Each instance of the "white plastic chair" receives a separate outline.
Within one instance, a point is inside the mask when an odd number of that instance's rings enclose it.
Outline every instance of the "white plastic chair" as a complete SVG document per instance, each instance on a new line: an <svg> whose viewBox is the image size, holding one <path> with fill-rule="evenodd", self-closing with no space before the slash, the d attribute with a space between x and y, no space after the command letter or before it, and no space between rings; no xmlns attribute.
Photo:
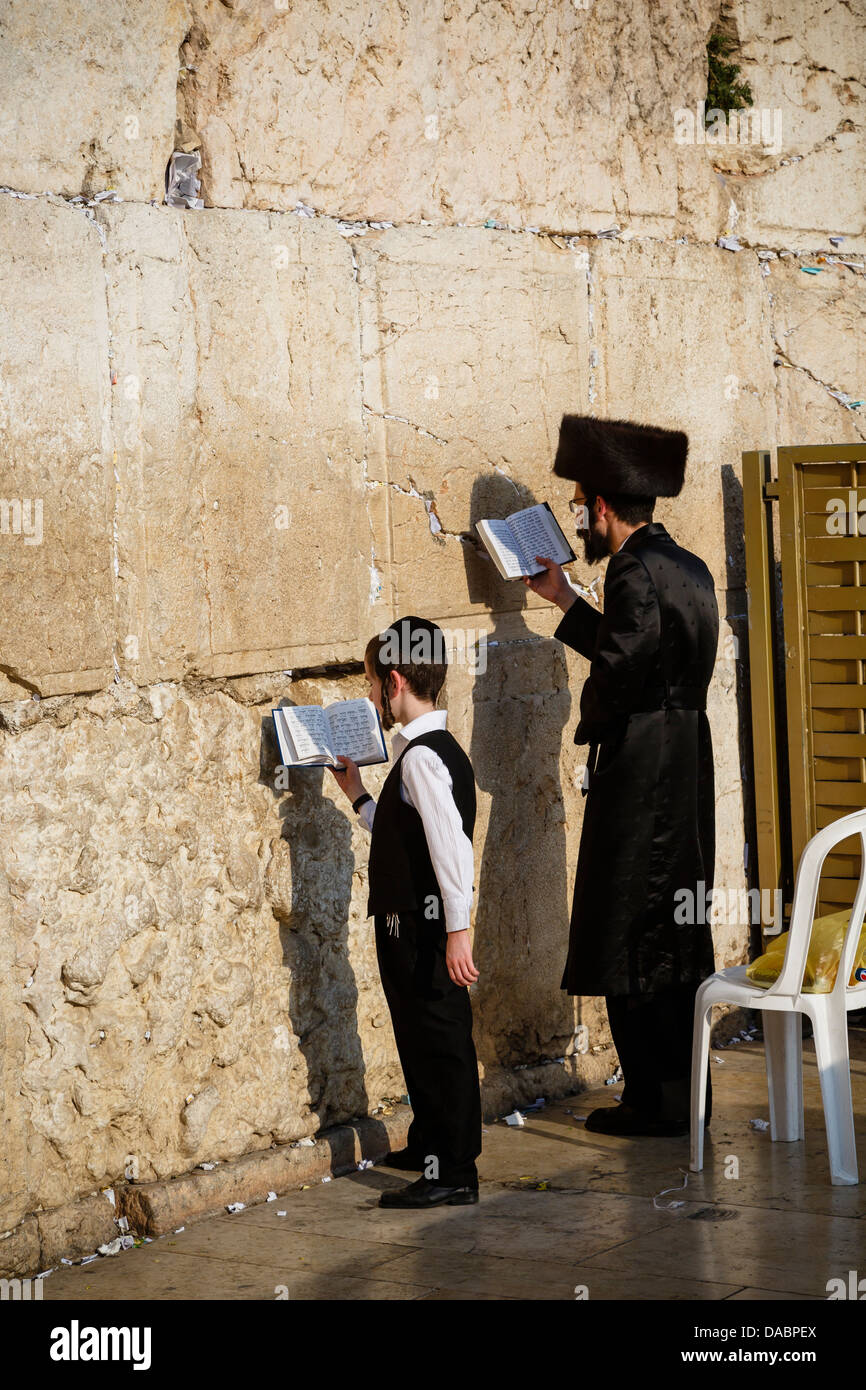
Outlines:
<svg viewBox="0 0 866 1390"><path fill-rule="evenodd" d="M804 848L797 871L787 947L780 976L768 989L760 988L747 979L745 965L716 972L698 988L695 1005L691 1089L690 1171L700 1172L703 1164L704 1130L711 1007L722 1001L764 1011L764 1033L769 1099L771 1140L788 1142L804 1139L801 1012L811 1019L823 1103L832 1184L858 1184L858 1177L847 1031L847 1011L866 1006L866 982L848 987L866 905L866 808L844 816L818 832ZM861 872L833 990L824 994L801 992L823 861L832 848L853 834L860 834L862 851Z"/></svg>

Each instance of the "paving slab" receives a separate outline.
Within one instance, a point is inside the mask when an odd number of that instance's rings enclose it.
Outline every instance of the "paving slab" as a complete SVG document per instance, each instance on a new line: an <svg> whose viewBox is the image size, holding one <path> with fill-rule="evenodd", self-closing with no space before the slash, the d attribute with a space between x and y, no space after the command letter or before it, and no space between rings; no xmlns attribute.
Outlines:
<svg viewBox="0 0 866 1390"><path fill-rule="evenodd" d="M122 1301L273 1301L282 1297L291 1300L406 1300L424 1297L434 1286L412 1285L402 1277L398 1280L316 1269L302 1270L287 1261L277 1265L205 1258L192 1254L173 1253L148 1260L139 1250L126 1253L138 1257L128 1260L119 1278L108 1259L79 1271L64 1271L45 1292L45 1300L85 1302Z"/></svg>
<svg viewBox="0 0 866 1390"><path fill-rule="evenodd" d="M827 1281L861 1265L866 1251L866 1227L859 1220L790 1212L739 1212L734 1219L695 1219L696 1213L687 1209L673 1214L666 1230L637 1237L617 1248L589 1258L588 1265L613 1270L625 1269L652 1278L661 1270L675 1269L680 1277L699 1283L727 1280L737 1284L782 1292L798 1292L813 1298L827 1298ZM710 1213L717 1215L720 1209L710 1207Z"/></svg>
<svg viewBox="0 0 866 1390"><path fill-rule="evenodd" d="M575 1300L579 1295L593 1299L626 1298L636 1300L653 1298L668 1300L723 1299L737 1290L738 1284L670 1277L656 1271L648 1276L639 1272L633 1276L625 1270L605 1272L575 1261L560 1259L519 1259L505 1253L498 1257L473 1252L468 1254L439 1249L410 1253L389 1266L389 1274L396 1279L403 1277L412 1283L444 1284L464 1297L483 1293L493 1297L505 1296L529 1300Z"/></svg>

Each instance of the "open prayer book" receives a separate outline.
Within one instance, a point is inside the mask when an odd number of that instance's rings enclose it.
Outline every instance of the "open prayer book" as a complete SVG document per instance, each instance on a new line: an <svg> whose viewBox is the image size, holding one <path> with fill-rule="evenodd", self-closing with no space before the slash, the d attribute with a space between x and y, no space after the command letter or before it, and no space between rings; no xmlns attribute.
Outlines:
<svg viewBox="0 0 866 1390"><path fill-rule="evenodd" d="M478 521L477 527L478 534L503 578L512 579L540 574L544 567L536 563L534 556L542 555L561 565L577 559L546 501L514 513L504 520L492 519Z"/></svg>
<svg viewBox="0 0 866 1390"><path fill-rule="evenodd" d="M274 723L284 766L342 766L337 759L338 754L350 757L359 766L389 761L380 720L375 707L367 697L335 703L330 706L281 706L273 710Z"/></svg>

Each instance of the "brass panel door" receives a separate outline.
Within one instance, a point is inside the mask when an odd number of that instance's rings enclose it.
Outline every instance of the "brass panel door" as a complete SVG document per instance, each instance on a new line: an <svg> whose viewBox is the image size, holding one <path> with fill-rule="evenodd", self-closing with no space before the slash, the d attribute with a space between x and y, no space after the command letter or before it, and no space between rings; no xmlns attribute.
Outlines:
<svg viewBox="0 0 866 1390"><path fill-rule="evenodd" d="M777 475L772 478L769 452L743 454L743 474L750 651L759 657L751 670L760 887L776 887L783 850L780 811L783 797L791 810L787 861L795 871L804 846L816 831L866 803L866 444L778 448ZM765 539L756 543L755 532L765 536L768 508L778 505L785 690L784 727L779 728L778 703L755 687L768 679L767 654L774 641L773 552ZM851 906L860 871L859 841L851 838L826 860L817 911L830 912ZM779 785L775 750L783 742L787 750L788 785Z"/></svg>

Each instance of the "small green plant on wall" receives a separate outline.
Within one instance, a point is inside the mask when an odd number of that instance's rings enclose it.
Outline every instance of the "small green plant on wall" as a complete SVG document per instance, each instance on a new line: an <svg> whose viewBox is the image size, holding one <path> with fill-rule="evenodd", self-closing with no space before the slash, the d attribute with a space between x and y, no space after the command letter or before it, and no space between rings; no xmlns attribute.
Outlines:
<svg viewBox="0 0 866 1390"><path fill-rule="evenodd" d="M735 49L734 40L720 33L713 33L707 43L708 82L705 123L710 112L714 110L728 111L753 106L753 96L749 84L738 80L741 70L739 66L725 61Z"/></svg>

